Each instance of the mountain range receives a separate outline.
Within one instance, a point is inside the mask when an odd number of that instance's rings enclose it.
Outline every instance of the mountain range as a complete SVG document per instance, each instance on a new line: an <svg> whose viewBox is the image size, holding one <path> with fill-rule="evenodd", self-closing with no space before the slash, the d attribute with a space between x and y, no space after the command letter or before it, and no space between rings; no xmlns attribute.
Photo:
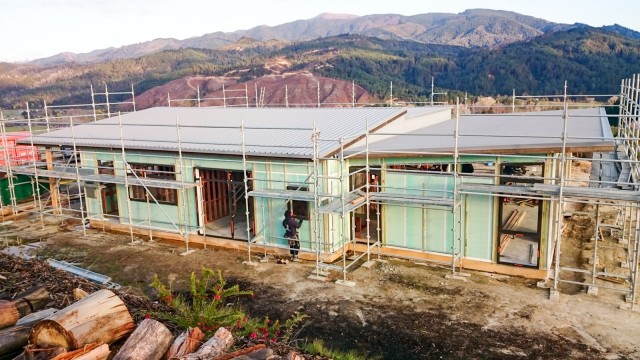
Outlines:
<svg viewBox="0 0 640 360"><path fill-rule="evenodd" d="M640 33L617 25L594 28L584 24L559 24L511 12L476 9L457 14L385 15L361 16L326 14L273 27L262 26L230 33L217 32L183 40L160 39L138 44L77 54L66 53L24 64L0 63L0 106L4 108L22 108L25 101L40 102L44 99L50 104L89 103L88 85L109 84L110 91L128 91L133 84L141 107L167 105L167 92L174 98L194 98L199 87L202 96L223 97L222 83L230 89L246 89L246 102L270 104L301 103L317 101L351 103L353 95L351 89L357 88L357 101L371 101L388 99L390 82L394 84L393 98L421 101L429 98L432 75L441 91L448 90L449 97L468 92L471 96L509 94L515 88L517 93L557 93L567 79L572 93L614 93L619 90L619 80L635 72L640 61ZM259 97L258 88L267 92Z"/></svg>
<svg viewBox="0 0 640 360"><path fill-rule="evenodd" d="M551 31L565 30L572 25L559 24L513 12L495 10L473 9L458 14L442 13L432 13L409 16L390 14L359 16L343 14L323 14L307 20L300 20L276 26L259 26L246 30L240 30L233 32L216 32L182 40L172 39L156 39L151 41L115 48L102 49L83 54L65 53L32 61L33 64L44 65L72 62L84 63L138 57L166 50L174 50L187 48L216 49L232 44L243 38L249 38L260 41L278 40L292 42L298 42L346 34L359 35L384 39L411 40L423 43L451 45L467 47L486 47L506 44L518 41L527 40Z"/></svg>

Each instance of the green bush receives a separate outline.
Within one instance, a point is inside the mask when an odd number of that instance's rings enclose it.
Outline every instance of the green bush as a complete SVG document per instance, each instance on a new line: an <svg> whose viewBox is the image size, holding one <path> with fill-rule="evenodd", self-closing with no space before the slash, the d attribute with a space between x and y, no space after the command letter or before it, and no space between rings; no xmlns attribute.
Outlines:
<svg viewBox="0 0 640 360"><path fill-rule="evenodd" d="M293 329L299 325L307 316L297 312L283 324L278 320L272 322L268 317L262 318L253 318L248 316L241 307L230 302L241 296L254 296L252 291L240 290L238 285L227 287L227 282L222 276L221 271L214 271L207 268L203 268L199 279L193 271L190 278L190 296L176 294L161 283L156 275L150 286L157 290L160 300L169 306L173 311L156 313L158 318L171 322L184 329L198 327L208 336L212 336L219 327L225 327L236 336L247 336L251 339L264 342L276 342L281 341L288 342L293 334Z"/></svg>

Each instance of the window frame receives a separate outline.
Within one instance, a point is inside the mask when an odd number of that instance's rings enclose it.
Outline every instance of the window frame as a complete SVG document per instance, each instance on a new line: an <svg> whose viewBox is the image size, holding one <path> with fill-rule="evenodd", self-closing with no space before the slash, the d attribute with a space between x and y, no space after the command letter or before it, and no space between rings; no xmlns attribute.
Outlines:
<svg viewBox="0 0 640 360"><path fill-rule="evenodd" d="M175 181L176 178L174 165L135 163L129 163L131 169L138 178L147 178L151 179ZM178 206L178 193L177 189L151 187L147 186L147 188L154 198L157 203L161 204ZM147 202L151 200L145 187L140 185L129 185L129 200L139 202Z"/></svg>

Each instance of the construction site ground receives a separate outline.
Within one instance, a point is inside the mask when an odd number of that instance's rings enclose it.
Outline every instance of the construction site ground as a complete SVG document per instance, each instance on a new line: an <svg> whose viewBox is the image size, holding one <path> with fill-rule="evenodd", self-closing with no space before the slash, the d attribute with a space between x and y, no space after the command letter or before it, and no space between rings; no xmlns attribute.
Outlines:
<svg viewBox="0 0 640 360"><path fill-rule="evenodd" d="M355 282L356 287L345 287L330 281L323 282L307 279L314 269L314 262L279 264L273 260L253 267L242 264L247 258L247 252L218 249L200 249L186 256L178 255L185 249L157 242L144 242L139 245L129 245L129 234L116 234L88 228L84 237L80 225L65 225L52 218L42 222L38 216L32 217L0 227L7 243L41 241L45 244L36 254L43 258L50 257L78 264L83 267L109 276L126 292L155 300L153 291L149 286L155 274L175 289L187 287L190 273L205 267L222 270L227 279L255 292L256 296L242 301L253 316L268 316L273 319L287 319L297 310L309 316L292 345L300 345L304 340L321 339L331 348L345 350L355 349L370 358L389 359L500 359L631 359L640 358L640 312L626 309L622 294L602 292L595 297L569 287L561 296L559 302L548 300L548 290L539 288L535 280L484 273L470 272L466 281L446 278L450 270L443 267L397 259L383 259L371 268L360 267L347 274L348 280ZM331 273L330 280L341 279L341 274Z"/></svg>

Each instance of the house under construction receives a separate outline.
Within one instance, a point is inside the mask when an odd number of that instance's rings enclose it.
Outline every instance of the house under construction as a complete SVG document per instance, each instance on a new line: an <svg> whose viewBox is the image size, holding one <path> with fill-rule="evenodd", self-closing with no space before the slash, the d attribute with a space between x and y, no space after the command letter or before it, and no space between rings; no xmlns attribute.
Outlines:
<svg viewBox="0 0 640 360"><path fill-rule="evenodd" d="M260 255L289 253L282 222L285 209L305 220L300 230L301 258L316 262L315 276L320 277L328 270L339 270L346 284L348 271L381 255L423 260L448 265L454 276L462 276L463 268L549 280L551 297L556 297L561 283L578 284L594 293L603 288L621 292L631 304L635 304L640 220L638 182L638 160L640 75L622 81L620 94L588 96L594 98L619 97L618 113L609 116L602 108L579 101L588 97L564 95L514 98L511 114L469 114L466 106L385 107L299 108L221 107L161 107L115 114L109 112L103 120L95 116L88 121L49 118L45 103L45 117L2 121L3 138L14 121L28 127L31 135L17 142L24 146L39 148L28 162L13 162L7 150L2 168L10 180L22 175L31 179L32 201L20 204L9 181L11 201L2 200L4 217L25 213L71 217L90 223L91 227L127 231L134 241L161 238L184 244L186 254L196 247L216 246L246 249L249 265ZM579 264L563 256L567 220L581 217L596 219L589 229L590 258ZM542 98L551 99L545 104L556 110L524 111L516 107L516 101L537 102ZM604 251L617 261L615 267L601 263ZM619 125L614 137L608 121L617 118ZM575 171L586 163L587 173Z"/></svg>

